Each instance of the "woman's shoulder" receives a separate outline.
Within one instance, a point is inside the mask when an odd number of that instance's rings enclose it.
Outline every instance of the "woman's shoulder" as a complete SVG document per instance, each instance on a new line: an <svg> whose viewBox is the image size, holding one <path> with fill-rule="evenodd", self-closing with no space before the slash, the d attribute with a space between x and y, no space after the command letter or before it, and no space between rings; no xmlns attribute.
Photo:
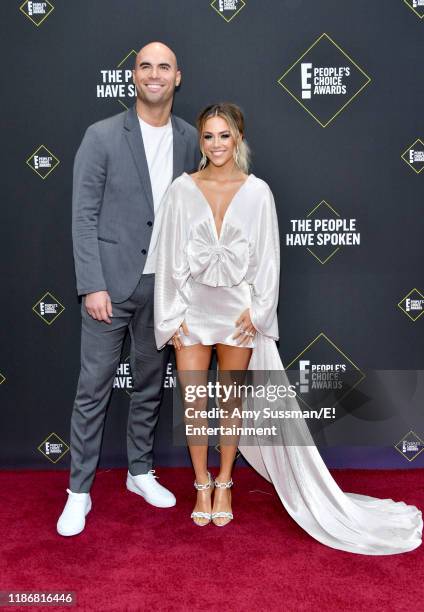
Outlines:
<svg viewBox="0 0 424 612"><path fill-rule="evenodd" d="M273 201L273 194L271 189L268 183L264 180L252 174L248 176L251 178L251 183L252 193L254 194L256 202L261 201L264 203L271 201Z"/></svg>
<svg viewBox="0 0 424 612"><path fill-rule="evenodd" d="M188 209L193 198L192 194L191 185L192 181L187 173L183 173L183 174L174 179L172 183L169 186L165 196L167 209L168 208L173 211L173 214L183 214Z"/></svg>
<svg viewBox="0 0 424 612"><path fill-rule="evenodd" d="M171 184L171 189L176 190L183 188L188 185L187 184L187 178L189 178L189 175L185 172L183 172L180 176L176 177Z"/></svg>
<svg viewBox="0 0 424 612"><path fill-rule="evenodd" d="M181 197L186 198L191 189L192 178L185 172L173 180L168 189L167 195L171 197L174 202L181 200Z"/></svg>

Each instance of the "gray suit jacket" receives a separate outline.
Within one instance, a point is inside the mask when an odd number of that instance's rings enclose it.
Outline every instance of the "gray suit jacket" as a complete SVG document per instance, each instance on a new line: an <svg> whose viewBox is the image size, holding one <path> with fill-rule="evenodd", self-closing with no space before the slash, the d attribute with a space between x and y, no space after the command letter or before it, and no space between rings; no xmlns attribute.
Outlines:
<svg viewBox="0 0 424 612"><path fill-rule="evenodd" d="M134 106L127 111L91 125L87 130L76 155L74 166L72 231L78 296L95 291L107 290L113 303L123 302L132 294L139 281L145 264L154 222L153 196L140 126ZM195 128L180 118L172 115L173 139L173 180L185 171L192 172L197 168L199 157L198 137Z"/></svg>

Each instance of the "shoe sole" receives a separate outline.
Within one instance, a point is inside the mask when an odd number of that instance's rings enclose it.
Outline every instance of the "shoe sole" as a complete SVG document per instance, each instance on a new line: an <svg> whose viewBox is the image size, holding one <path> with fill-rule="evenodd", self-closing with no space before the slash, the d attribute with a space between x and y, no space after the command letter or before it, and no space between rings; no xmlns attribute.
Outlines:
<svg viewBox="0 0 424 612"><path fill-rule="evenodd" d="M81 530L71 533L64 533L60 531L59 532L59 528L57 528L57 533L62 536L65 537L70 537L78 535L84 531L85 527L85 522L84 525ZM92 508L92 503L90 499L89 505L85 513L85 517L87 517Z"/></svg>
<svg viewBox="0 0 424 612"><path fill-rule="evenodd" d="M128 479L127 478L126 486L127 490L140 496L148 503L153 506L160 508L167 508L172 507L176 505L176 501L171 504L167 503L163 504L154 502L145 495Z"/></svg>

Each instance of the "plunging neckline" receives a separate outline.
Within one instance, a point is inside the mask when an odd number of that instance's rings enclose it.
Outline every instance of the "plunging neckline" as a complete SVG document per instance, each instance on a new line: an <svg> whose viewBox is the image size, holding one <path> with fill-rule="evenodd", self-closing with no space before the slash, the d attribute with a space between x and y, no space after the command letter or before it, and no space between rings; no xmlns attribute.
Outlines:
<svg viewBox="0 0 424 612"><path fill-rule="evenodd" d="M218 231L213 213L212 207L209 202L205 195L196 182L187 172L183 172L190 180L194 185L201 195L209 211L217 242L221 242L220 241L223 231L224 225L228 212L232 205L235 199L249 180L253 175L252 173L248 175L242 184L237 190L234 194L226 208L225 212L223 216L220 231L218 235Z"/></svg>

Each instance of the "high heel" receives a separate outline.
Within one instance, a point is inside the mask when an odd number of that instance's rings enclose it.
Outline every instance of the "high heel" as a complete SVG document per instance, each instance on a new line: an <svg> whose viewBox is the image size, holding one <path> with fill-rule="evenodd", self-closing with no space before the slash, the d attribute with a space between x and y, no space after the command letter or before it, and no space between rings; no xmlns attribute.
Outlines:
<svg viewBox="0 0 424 612"><path fill-rule="evenodd" d="M191 513L191 517L194 523L198 526L205 526L211 522L212 517L212 513L205 512L201 511L194 511ZM197 491L208 490L214 487L214 482L212 481L211 474L207 471L208 478L208 482L205 484L200 484L194 481L194 486ZM206 523L200 523L194 519L208 519Z"/></svg>
<svg viewBox="0 0 424 612"><path fill-rule="evenodd" d="M211 515L212 522L219 527L226 526L234 517L232 512L226 511L220 511L218 512L213 512ZM214 487L220 489L230 489L234 484L232 479L227 482L219 482L215 479L214 483ZM223 523L218 523L214 520L218 518L228 518L227 522Z"/></svg>

